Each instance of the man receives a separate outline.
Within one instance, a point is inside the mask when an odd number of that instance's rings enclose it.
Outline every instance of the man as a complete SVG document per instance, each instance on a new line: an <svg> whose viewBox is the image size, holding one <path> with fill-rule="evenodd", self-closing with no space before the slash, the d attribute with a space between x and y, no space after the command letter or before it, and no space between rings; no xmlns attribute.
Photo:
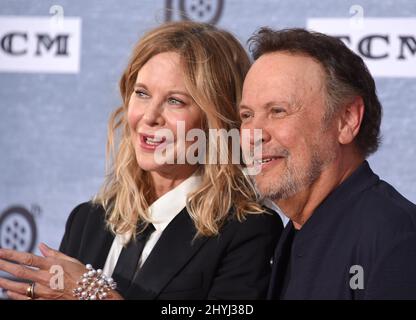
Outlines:
<svg viewBox="0 0 416 320"><path fill-rule="evenodd" d="M249 40L255 61L245 80L240 111L243 129L262 129L262 141L251 139L250 144L262 143L262 159L257 159L262 171L255 177L257 188L264 197L269 197L280 207L290 220L282 235L275 252L272 277L268 295L270 299L416 299L416 206L404 198L390 185L373 173L365 159L378 149L381 117L381 106L376 94L375 83L361 58L352 52L340 40L321 34L299 29L276 31L264 27Z"/></svg>

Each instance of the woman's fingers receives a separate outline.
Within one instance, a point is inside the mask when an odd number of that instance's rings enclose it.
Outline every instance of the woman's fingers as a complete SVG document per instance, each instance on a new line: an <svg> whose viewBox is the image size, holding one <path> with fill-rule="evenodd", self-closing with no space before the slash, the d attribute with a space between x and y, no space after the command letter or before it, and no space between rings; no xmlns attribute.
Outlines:
<svg viewBox="0 0 416 320"><path fill-rule="evenodd" d="M25 295L22 295L22 294L11 291L7 291L6 293L9 298L9 299L14 300L33 300ZM37 300L48 300L41 297L37 298L35 299Z"/></svg>
<svg viewBox="0 0 416 320"><path fill-rule="evenodd" d="M28 289L28 287L32 284L28 283L24 283L6 279L0 277L0 287L4 289L9 293L14 293L17 299L19 294L27 299L26 293ZM36 283L34 287L34 293L35 299L58 299L62 297L63 293L62 291L54 290L41 284Z"/></svg>
<svg viewBox="0 0 416 320"><path fill-rule="evenodd" d="M0 249L0 259L12 261L21 264L42 269L47 270L51 267L51 262L47 260L47 259L43 257L37 256L33 254L25 252L19 252L14 250L6 249Z"/></svg>
<svg viewBox="0 0 416 320"><path fill-rule="evenodd" d="M49 257L59 259L61 259L73 262L80 263L79 261L62 253L47 246L46 244L42 243L39 245L39 249L43 256L45 257Z"/></svg>
<svg viewBox="0 0 416 320"><path fill-rule="evenodd" d="M49 281L51 277L50 273L48 271L38 270L33 269L19 264L13 263L0 259L0 270L4 271L20 279L25 279L30 280L44 284L49 286Z"/></svg>
<svg viewBox="0 0 416 320"><path fill-rule="evenodd" d="M44 299L74 299L72 291L77 286L77 282L82 274L87 271L84 265L77 260L50 248L43 244L38 247L45 257L40 257L29 253L19 252L12 250L0 249L0 270L8 273L19 279L28 280L36 283L35 288L35 292L36 296ZM0 287L10 292L12 299L26 299L26 292L30 284L6 279L0 278ZM59 266L61 269L53 271L52 266ZM56 286L57 282L60 285Z"/></svg>
<svg viewBox="0 0 416 320"><path fill-rule="evenodd" d="M84 265L77 260L50 248L44 244L40 244L39 248L45 257L40 257L29 253L19 252L12 250L0 249L0 271L4 271L19 279L28 280L36 283L35 288L35 295L44 299L74 299L72 289L77 287L77 282L82 274L87 271ZM26 294L29 284L11 280L0 278L0 286L10 292L13 299L27 298ZM60 266L60 271L52 269L53 266ZM55 285L57 280L60 285L57 288Z"/></svg>
<svg viewBox="0 0 416 320"><path fill-rule="evenodd" d="M8 291L12 291L16 293L19 293L25 295L27 289L30 284L26 283L19 282L6 279L2 278L0 278L0 287Z"/></svg>
<svg viewBox="0 0 416 320"><path fill-rule="evenodd" d="M11 291L7 291L7 293L6 293L9 299L16 300L30 300L30 298L25 295L22 295L22 294Z"/></svg>

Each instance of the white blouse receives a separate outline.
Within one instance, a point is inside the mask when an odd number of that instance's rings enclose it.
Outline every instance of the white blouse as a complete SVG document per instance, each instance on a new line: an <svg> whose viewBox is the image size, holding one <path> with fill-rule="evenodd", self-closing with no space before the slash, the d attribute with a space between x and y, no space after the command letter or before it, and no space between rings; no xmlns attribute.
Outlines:
<svg viewBox="0 0 416 320"><path fill-rule="evenodd" d="M176 216L178 214L185 208L188 194L192 192L198 188L201 182L201 176L194 174L158 199L149 207L151 217L154 222L155 231L150 236L146 243L139 261L139 268L143 265L146 260L159 239L163 231ZM112 276L123 247L131 238L131 234L124 234L122 235L116 235L113 242L105 263L103 270L103 273L108 276Z"/></svg>

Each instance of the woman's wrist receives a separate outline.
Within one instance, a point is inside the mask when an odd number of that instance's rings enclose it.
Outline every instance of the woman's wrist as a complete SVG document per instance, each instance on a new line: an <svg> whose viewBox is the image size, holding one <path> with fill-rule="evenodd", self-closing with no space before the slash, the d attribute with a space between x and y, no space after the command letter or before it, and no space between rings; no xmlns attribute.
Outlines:
<svg viewBox="0 0 416 320"><path fill-rule="evenodd" d="M80 300L104 300L110 298L109 295L110 295L118 298L119 294L116 295L115 290L117 286L113 279L105 275L101 269L95 270L90 264L86 264L86 272L82 275L80 279L77 283L77 287L73 291L73 296Z"/></svg>
<svg viewBox="0 0 416 320"><path fill-rule="evenodd" d="M117 290L112 290L108 292L108 298L105 300L125 300Z"/></svg>

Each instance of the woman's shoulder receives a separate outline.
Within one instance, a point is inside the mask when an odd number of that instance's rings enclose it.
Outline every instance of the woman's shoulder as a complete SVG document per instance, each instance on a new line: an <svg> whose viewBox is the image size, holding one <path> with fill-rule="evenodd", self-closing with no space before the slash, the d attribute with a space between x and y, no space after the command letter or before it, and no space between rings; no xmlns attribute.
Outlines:
<svg viewBox="0 0 416 320"><path fill-rule="evenodd" d="M95 220L96 222L105 220L105 212L104 208L100 205L91 201L81 203L74 208L71 212L69 216L67 221L67 225L84 225L88 222L86 221Z"/></svg>
<svg viewBox="0 0 416 320"><path fill-rule="evenodd" d="M264 208L264 212L255 214L246 214L243 219L238 219L234 213L228 221L224 229L228 228L233 230L241 234L253 235L254 234L267 234L280 235L283 229L283 223L279 215L275 212L267 208Z"/></svg>
<svg viewBox="0 0 416 320"><path fill-rule="evenodd" d="M102 206L95 204L91 201L81 203L74 208L71 212L67 220L65 227L65 231L60 247L60 251L66 253L70 252L69 247L79 245L80 240L83 234L93 232L98 229L105 227L105 212Z"/></svg>
<svg viewBox="0 0 416 320"><path fill-rule="evenodd" d="M230 215L230 217L220 230L218 236L213 239L212 243L218 244L221 243L229 253L233 252L238 255L244 256L251 255L252 257L257 256L265 258L271 256L276 245L283 231L283 224L278 214L276 213L269 212L265 210L264 213L254 214L248 214L241 220L234 215Z"/></svg>

